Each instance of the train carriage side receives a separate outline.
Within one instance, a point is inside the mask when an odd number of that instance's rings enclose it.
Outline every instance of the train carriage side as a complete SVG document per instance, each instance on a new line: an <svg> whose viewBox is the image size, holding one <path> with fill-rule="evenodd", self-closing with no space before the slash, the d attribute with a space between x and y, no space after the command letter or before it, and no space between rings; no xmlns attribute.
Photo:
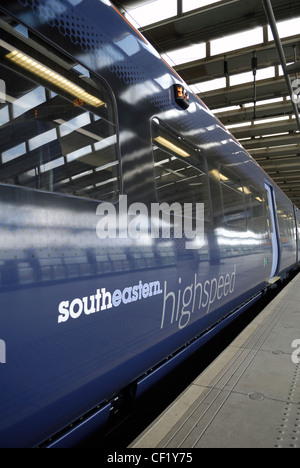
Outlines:
<svg viewBox="0 0 300 468"><path fill-rule="evenodd" d="M296 227L295 228L295 233L297 241L297 262L299 265L300 259L300 212L298 207L294 206L295 219L295 223Z"/></svg>
<svg viewBox="0 0 300 468"><path fill-rule="evenodd" d="M279 188L275 186L275 191L274 189L275 196L278 227L278 237L280 257L279 267L277 272L279 276L284 276L285 272L288 272L291 268L297 264L297 240L294 210L293 204Z"/></svg>

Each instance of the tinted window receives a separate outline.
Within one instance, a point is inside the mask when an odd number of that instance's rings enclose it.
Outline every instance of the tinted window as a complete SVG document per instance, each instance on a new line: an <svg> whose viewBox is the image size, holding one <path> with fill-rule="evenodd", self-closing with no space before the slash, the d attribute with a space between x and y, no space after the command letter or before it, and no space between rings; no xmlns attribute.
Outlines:
<svg viewBox="0 0 300 468"><path fill-rule="evenodd" d="M255 233L266 233L266 223L265 202L264 195L263 195L250 185L246 190L249 192L248 200L250 204L250 220L251 226Z"/></svg>
<svg viewBox="0 0 300 468"><path fill-rule="evenodd" d="M247 189L245 189L240 178L231 171L224 167L220 166L219 174L222 194L223 210L226 224L236 227L245 229L247 224L246 220L245 203L245 192L248 193Z"/></svg>
<svg viewBox="0 0 300 468"><path fill-rule="evenodd" d="M56 64L41 53L37 44L36 49L27 45L25 53L21 48L21 44L12 34L10 43L0 42L0 77L1 81L0 100L0 183L8 184L93 199L109 201L116 199L119 192L119 168L117 148L117 133L113 100L108 89L100 82L82 76L69 66L63 67L61 58ZM24 45L28 39L24 38Z"/></svg>
<svg viewBox="0 0 300 468"><path fill-rule="evenodd" d="M183 139L166 126L155 120L153 126L153 147L156 183L157 194L159 203L166 202L170 204L177 202L182 204L187 203L204 203L205 220L210 217L210 203L207 173L204 156L201 151L189 142Z"/></svg>

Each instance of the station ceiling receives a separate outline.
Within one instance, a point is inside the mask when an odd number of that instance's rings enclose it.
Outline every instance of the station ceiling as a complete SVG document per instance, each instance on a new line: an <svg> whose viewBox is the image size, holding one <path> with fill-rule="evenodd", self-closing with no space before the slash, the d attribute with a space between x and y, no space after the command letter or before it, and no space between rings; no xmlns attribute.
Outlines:
<svg viewBox="0 0 300 468"><path fill-rule="evenodd" d="M171 17L149 24L145 21L139 29L149 41L175 69L231 132L300 209L300 131L286 81L282 69L278 52L263 4L262 0L165 0L114 0L113 2L127 18L134 23L135 13L148 4L154 9L169 4ZM280 33L285 57L288 64L298 63L300 59L300 0L270 0L279 30L282 22L289 30ZM253 58L255 52L257 60L256 91L254 91ZM291 73L290 77L292 82L299 76ZM179 60L175 54L179 51L183 52ZM196 9L184 8L189 5L195 5ZM254 107L254 95L257 99L256 111ZM247 43L247 33L253 40ZM192 59L189 50L193 50Z"/></svg>

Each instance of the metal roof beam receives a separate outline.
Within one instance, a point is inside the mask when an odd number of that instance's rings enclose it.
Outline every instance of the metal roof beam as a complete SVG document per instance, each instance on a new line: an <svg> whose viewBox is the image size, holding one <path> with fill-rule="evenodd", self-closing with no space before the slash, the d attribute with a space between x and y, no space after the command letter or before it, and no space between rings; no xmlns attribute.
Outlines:
<svg viewBox="0 0 300 468"><path fill-rule="evenodd" d="M287 70L287 64L286 59L281 40L279 34L274 13L271 2L270 0L262 0L266 13L273 35L279 56L280 60L284 73L289 93L291 97L294 110L299 130L300 132L300 119L298 107L294 99L294 94L290 77Z"/></svg>
<svg viewBox="0 0 300 468"><path fill-rule="evenodd" d="M297 123L294 119L292 120L288 119L285 120L263 124L245 126L238 128L233 128L229 130L234 133L234 137L238 139L242 138L255 137L263 137L267 135L273 135L285 133L290 133L292 136L297 130ZM263 138L267 140L267 137Z"/></svg>
<svg viewBox="0 0 300 468"><path fill-rule="evenodd" d="M223 108L229 106L246 104L253 101L253 83L246 83L248 84L231 87L228 89L224 88L219 90L212 91L204 93L201 93L201 87L199 86L200 89L199 96L210 109L214 109ZM287 96L288 94L284 77L278 77L280 78L275 78L263 80L257 82L257 100L263 100Z"/></svg>
<svg viewBox="0 0 300 468"><path fill-rule="evenodd" d="M282 168L287 168L292 167L294 168L299 166L299 157L297 156L282 158L270 158L270 156L265 154L263 160L261 157L261 159L256 156L256 159L261 161L262 165L266 168L273 168L276 166Z"/></svg>
<svg viewBox="0 0 300 468"><path fill-rule="evenodd" d="M267 25L267 21L262 4L258 1L226 0L185 13L180 16L173 17L155 24L149 25L140 29L145 36L158 50L166 52L174 49L192 44L203 42L207 42L224 36L253 29ZM300 15L300 5L299 0L289 0L288 2L281 0L273 0L274 10L279 20L285 20L292 19ZM126 3L126 0L118 0L118 4Z"/></svg>
<svg viewBox="0 0 300 468"><path fill-rule="evenodd" d="M295 134L283 136L276 136L268 138L257 138L242 142L243 146L250 152L257 149L262 149L266 152L276 148L278 152L278 147L286 145L288 147L291 145L298 145L300 139L299 134ZM300 146L298 146L298 149L294 149L295 153L300 153Z"/></svg>
<svg viewBox="0 0 300 468"><path fill-rule="evenodd" d="M249 107L241 106L239 109L228 111L225 110L214 114L225 125L229 125L241 123L252 120L254 115L254 107ZM261 119L268 118L277 117L285 115L291 115L293 112L289 101L283 102L281 99L281 102L265 105L258 105L256 109L256 115L257 119Z"/></svg>
<svg viewBox="0 0 300 468"><path fill-rule="evenodd" d="M229 76L233 76L245 72L252 71L251 64L254 48L257 54L259 69L280 65L280 61L278 57L275 41L271 41L267 44L261 44L226 53L226 57L228 64L229 72ZM178 65L173 68L181 75L188 84L192 84L200 82L208 81L215 78L220 78L224 76L224 54L215 56ZM300 47L300 42L299 35L282 40L287 60L291 62L294 61L294 46Z"/></svg>
<svg viewBox="0 0 300 468"><path fill-rule="evenodd" d="M287 66L287 73L290 74L295 74L300 73L300 61L298 61L291 65Z"/></svg>
<svg viewBox="0 0 300 468"><path fill-rule="evenodd" d="M248 151L250 151L253 157L260 163L267 159L272 161L280 158L291 157L299 159L300 151L300 145L291 144L290 146L276 147L267 148L263 147L259 148L249 148Z"/></svg>
<svg viewBox="0 0 300 468"><path fill-rule="evenodd" d="M292 170L288 168L284 169L281 167L275 165L273 166L262 164L262 166L264 169L277 174L276 177L280 179L285 179L294 180L295 182L299 182L300 169L299 165L294 166L294 170Z"/></svg>

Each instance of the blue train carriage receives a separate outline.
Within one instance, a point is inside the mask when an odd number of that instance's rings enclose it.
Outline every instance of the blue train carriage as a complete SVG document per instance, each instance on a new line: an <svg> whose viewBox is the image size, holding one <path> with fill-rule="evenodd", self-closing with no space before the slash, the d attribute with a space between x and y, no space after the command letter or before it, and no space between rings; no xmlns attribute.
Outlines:
<svg viewBox="0 0 300 468"><path fill-rule="evenodd" d="M188 93L188 88L140 34L132 28L109 1L76 0L2 0L0 8L0 147L1 159L0 182L0 298L1 304L0 327L1 349L0 447L72 446L96 427L107 422L122 391L137 398L155 381L197 348L260 296L266 285L289 272L298 262L298 211L196 96ZM142 203L145 209L139 223L148 222L152 205L176 203L191 207L204 202L204 234L198 244L187 249L187 239L174 235L175 218L166 222L170 235L164 237L158 227L158 235L129 236L125 221L120 218L116 238L105 234L103 214L120 215L122 206L131 209ZM187 223L195 220L195 212L181 215Z"/></svg>

